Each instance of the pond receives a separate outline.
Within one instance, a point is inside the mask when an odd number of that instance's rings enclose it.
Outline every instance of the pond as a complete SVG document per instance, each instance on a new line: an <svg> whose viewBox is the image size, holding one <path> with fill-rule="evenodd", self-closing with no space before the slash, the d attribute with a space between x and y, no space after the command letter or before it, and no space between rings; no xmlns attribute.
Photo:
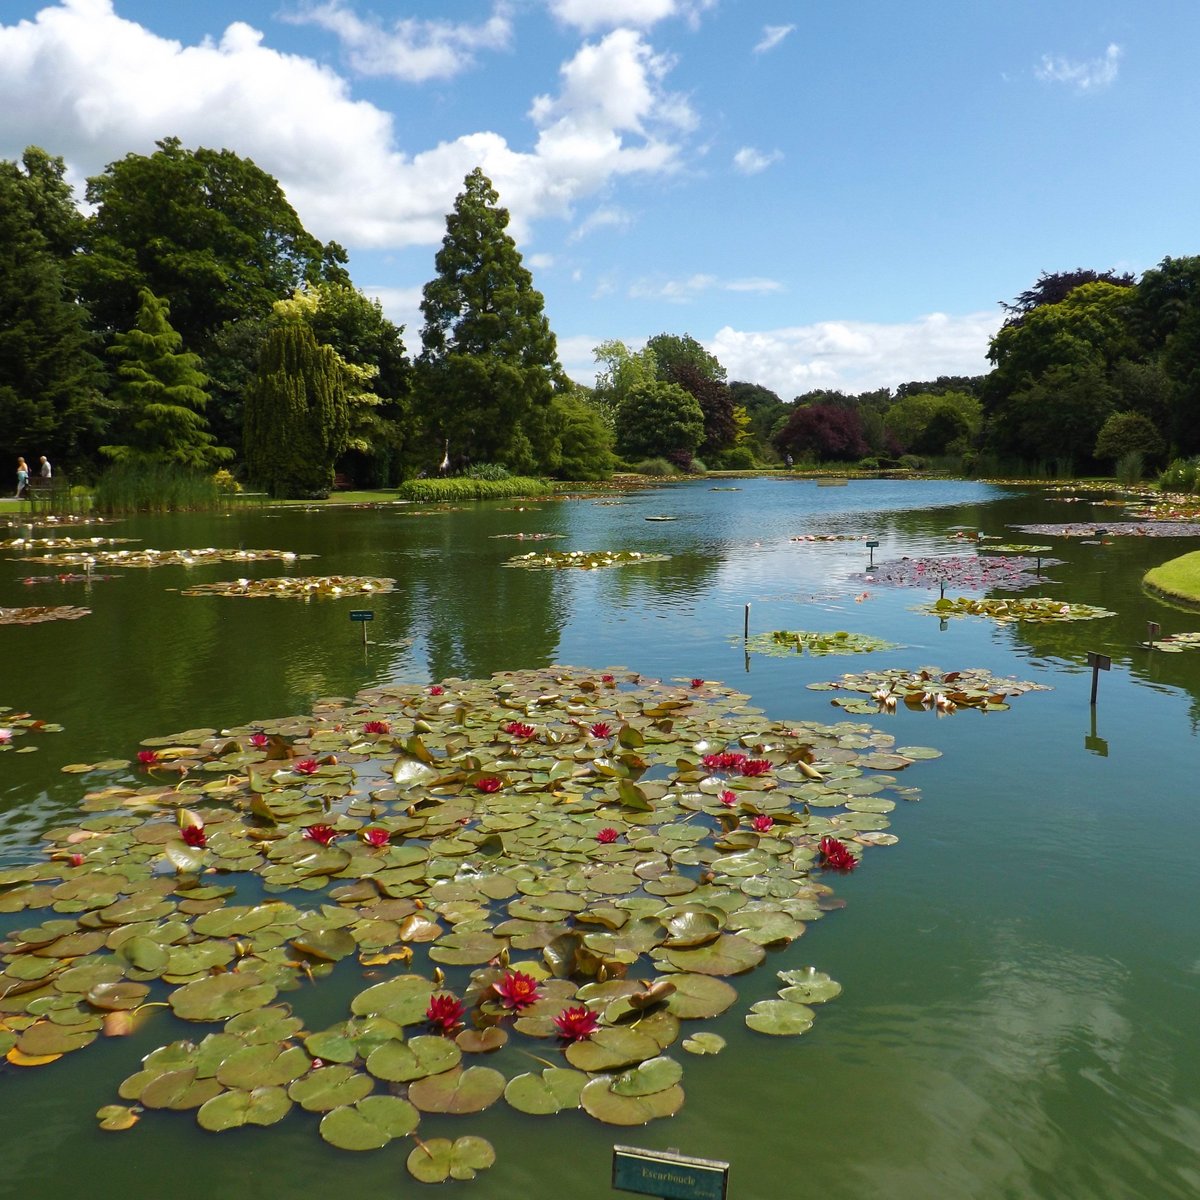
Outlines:
<svg viewBox="0 0 1200 1200"><path fill-rule="evenodd" d="M729 1161L734 1200L978 1197L1193 1198L1200 1190L1200 928L1195 919L1197 725L1200 720L1200 655L1144 648L1148 620L1168 634L1200 629L1200 618L1153 601L1139 587L1144 570L1194 547L1187 537L1067 537L1016 532L1016 524L1119 521L1123 510L1045 490L962 482L856 481L834 488L794 479L752 479L460 508L273 509L194 517L130 519L85 533L131 539L126 548L273 548L314 559L97 569L93 581L57 582L70 567L38 564L9 549L0 562L0 606L72 604L92 610L80 620L0 628L0 703L64 727L21 735L0 758L0 870L41 859L43 830L79 820L78 803L99 777L62 772L64 765L134 759L104 780L135 780L141 741L203 727L231 728L311 713L316 701L386 684L427 685L555 664L660 679L685 692L694 678L734 687L772 721L865 722L906 746L942 751L897 776L921 796L887 814L897 845L866 847L859 870L827 878L837 905L752 972L736 977L737 1003L705 1027L727 1040L719 1055L670 1054L684 1062L686 1101L676 1116L628 1129L602 1124L581 1112L529 1117L502 1102L478 1116L423 1116L422 1138L482 1134L497 1148L496 1165L473 1182L448 1185L475 1197L608 1197L614 1142ZM405 1169L411 1138L356 1156L323 1143L312 1115L297 1109L273 1128L206 1134L187 1112L150 1111L127 1133L99 1132L95 1114L155 1046L205 1031L159 1008L132 1038L106 1038L39 1069L0 1064L7 1181L16 1195L59 1200L102 1183L104 1195L199 1197L318 1193L347 1185L372 1197L420 1191ZM923 613L939 589L883 586L869 573L876 562L975 554L953 531L982 531L1005 542L1049 545L1040 588L964 592L973 596L1049 596L1110 611L1103 619L1048 624ZM921 667L987 671L1049 688L1012 697L1008 711L907 707L859 717L830 704L849 693L809 689L847 673ZM332 573L395 578L395 591L359 598L303 600L180 594L187 586L225 579ZM802 1037L769 1037L745 1027L749 1005L777 995L777 972L809 966L843 986ZM894 648L846 656L746 653L745 623L753 637L774 630L849 631L885 640ZM337 1020L367 972L350 957L318 984L282 996L317 1030ZM668 557L608 570L512 570L505 560L530 551L634 551ZM513 1045L489 1059L506 1075L542 1068ZM53 913L0 911L0 935L28 927ZM1088 652L1111 657L1091 709ZM350 609L372 609L366 647Z"/></svg>

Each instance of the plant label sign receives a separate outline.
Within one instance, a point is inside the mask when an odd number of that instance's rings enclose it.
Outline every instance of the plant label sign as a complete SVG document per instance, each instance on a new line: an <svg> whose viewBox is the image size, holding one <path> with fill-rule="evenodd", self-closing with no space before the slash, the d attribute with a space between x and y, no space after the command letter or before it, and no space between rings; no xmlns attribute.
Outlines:
<svg viewBox="0 0 1200 1200"><path fill-rule="evenodd" d="M374 620L374 612L371 610L351 610L349 617L352 622L368 622Z"/></svg>
<svg viewBox="0 0 1200 1200"><path fill-rule="evenodd" d="M876 540L869 540L865 542L867 548L872 550L879 547L880 543Z"/></svg>
<svg viewBox="0 0 1200 1200"><path fill-rule="evenodd" d="M726 1200L729 1163L686 1156L672 1151L654 1151L626 1146L613 1146L612 1188L671 1200Z"/></svg>

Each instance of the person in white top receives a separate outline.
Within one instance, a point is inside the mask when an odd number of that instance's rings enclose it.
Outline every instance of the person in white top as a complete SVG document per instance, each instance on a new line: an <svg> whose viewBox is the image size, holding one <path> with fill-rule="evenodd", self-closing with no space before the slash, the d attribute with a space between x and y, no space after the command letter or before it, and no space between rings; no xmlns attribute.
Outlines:
<svg viewBox="0 0 1200 1200"><path fill-rule="evenodd" d="M49 480L52 476L52 468L50 463L45 455L40 457L40 466L39 473L42 480Z"/></svg>

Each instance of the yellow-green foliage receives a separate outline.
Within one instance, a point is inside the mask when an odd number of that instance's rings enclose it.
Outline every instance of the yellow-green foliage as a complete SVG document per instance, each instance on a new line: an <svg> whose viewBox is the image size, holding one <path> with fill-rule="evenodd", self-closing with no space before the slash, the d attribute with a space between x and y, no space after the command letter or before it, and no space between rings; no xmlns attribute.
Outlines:
<svg viewBox="0 0 1200 1200"><path fill-rule="evenodd" d="M1147 572L1143 580L1146 588L1183 603L1200 607L1200 550L1175 558Z"/></svg>

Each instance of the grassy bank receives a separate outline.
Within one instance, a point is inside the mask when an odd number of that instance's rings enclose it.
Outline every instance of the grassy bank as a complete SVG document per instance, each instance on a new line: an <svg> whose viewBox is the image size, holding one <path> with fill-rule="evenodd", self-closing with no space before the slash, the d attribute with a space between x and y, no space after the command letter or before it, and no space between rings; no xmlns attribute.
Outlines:
<svg viewBox="0 0 1200 1200"><path fill-rule="evenodd" d="M498 480L487 480L464 477L408 480L399 487L398 494L401 499L424 502L454 502L552 495L557 489L548 481L527 477L514 477Z"/></svg>
<svg viewBox="0 0 1200 1200"><path fill-rule="evenodd" d="M1143 578L1143 584L1149 591L1172 602L1192 608L1200 608L1200 550L1180 556L1148 571Z"/></svg>

